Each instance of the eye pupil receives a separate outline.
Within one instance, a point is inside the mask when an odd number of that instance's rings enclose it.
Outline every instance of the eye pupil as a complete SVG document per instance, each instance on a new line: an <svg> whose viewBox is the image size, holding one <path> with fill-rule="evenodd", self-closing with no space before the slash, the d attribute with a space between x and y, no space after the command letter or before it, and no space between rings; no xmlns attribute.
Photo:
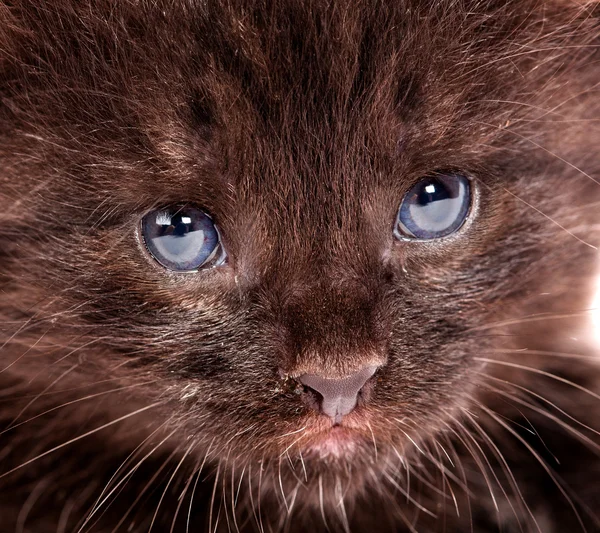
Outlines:
<svg viewBox="0 0 600 533"><path fill-rule="evenodd" d="M152 212L142 218L142 234L147 248L151 255L163 266L170 270L187 272L219 265L224 261L225 255L221 245L219 233L211 218L201 210L191 207L181 207L176 206Z"/></svg>
<svg viewBox="0 0 600 533"><path fill-rule="evenodd" d="M419 205L424 206L437 201L443 200L450 197L447 189L443 185L442 183L430 182L425 182L423 186L421 191L418 196L418 201Z"/></svg>
<svg viewBox="0 0 600 533"><path fill-rule="evenodd" d="M191 220L189 217L185 217L185 223L184 221L184 217L178 216L175 219L173 231L173 235L178 236L183 236L188 233L189 233Z"/></svg>
<svg viewBox="0 0 600 533"><path fill-rule="evenodd" d="M460 228L467 216L470 203L470 189L469 180L463 176L452 174L448 174L423 179L416 184L403 199L398 215L395 232L396 237L400 239L415 238L424 240L439 238L450 234Z"/></svg>

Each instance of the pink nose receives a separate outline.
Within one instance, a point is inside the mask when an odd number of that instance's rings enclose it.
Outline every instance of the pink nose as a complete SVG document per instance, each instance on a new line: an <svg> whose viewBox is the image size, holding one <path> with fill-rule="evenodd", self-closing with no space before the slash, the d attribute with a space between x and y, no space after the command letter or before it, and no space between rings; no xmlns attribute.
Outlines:
<svg viewBox="0 0 600 533"><path fill-rule="evenodd" d="M333 379L323 377L317 374L304 374L297 379L304 385L317 392L322 398L320 405L320 409L322 413L332 418L335 424L339 424L344 416L350 413L356 406L359 393L366 383L373 375L379 366L366 366L357 372L346 377Z"/></svg>

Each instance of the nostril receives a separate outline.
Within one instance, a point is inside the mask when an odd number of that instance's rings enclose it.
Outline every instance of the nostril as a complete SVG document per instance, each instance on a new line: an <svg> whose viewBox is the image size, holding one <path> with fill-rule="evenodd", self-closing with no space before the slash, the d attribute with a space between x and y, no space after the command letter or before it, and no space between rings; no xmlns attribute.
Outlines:
<svg viewBox="0 0 600 533"><path fill-rule="evenodd" d="M321 400L320 405L320 411L333 419L334 423L339 424L343 416L349 414L356 406L358 395L365 384L373 375L379 366L373 365L363 368L354 374L341 378L326 378L318 374L305 374L297 378L301 383L313 391L317 393L317 399L320 395Z"/></svg>
<svg viewBox="0 0 600 533"><path fill-rule="evenodd" d="M321 407L323 400L323 396L313 388L303 385L303 391L301 397L302 402L309 408L317 412L321 412Z"/></svg>

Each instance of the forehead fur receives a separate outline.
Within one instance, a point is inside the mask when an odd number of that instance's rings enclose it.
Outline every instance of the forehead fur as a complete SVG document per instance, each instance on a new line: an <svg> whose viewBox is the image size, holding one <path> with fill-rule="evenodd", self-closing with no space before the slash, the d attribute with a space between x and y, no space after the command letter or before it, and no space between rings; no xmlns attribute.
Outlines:
<svg viewBox="0 0 600 533"><path fill-rule="evenodd" d="M118 148L117 141L138 141L132 146L182 171L186 150L199 149L217 128L226 131L228 143L235 146L252 134L252 142L279 142L290 159L276 162L295 166L305 163L327 181L327 168L317 159L325 153L340 160L338 165L326 165L337 170L349 150L383 151L394 157L413 137L434 145L468 128L470 138L491 133L484 120L498 126L517 109L500 105L518 96L527 100L547 98L551 77L594 52L583 45L596 39L596 22L591 10L574 4L570 10L551 2L475 2L458 6L455 2L413 2L407 1L376 4L368 2L243 2L161 3L97 2L92 10L84 3L59 2L39 3L16 2L2 8L9 23L3 26L2 49L8 51L2 59L4 114L14 122L20 116L22 129L31 128L38 112L37 128L66 137L61 144L74 148L91 138L105 150ZM576 32L565 21L578 16L584 19ZM56 127L69 123L74 130L70 135ZM232 153L237 160L249 157L244 153ZM573 51L569 45L573 41L582 52Z"/></svg>

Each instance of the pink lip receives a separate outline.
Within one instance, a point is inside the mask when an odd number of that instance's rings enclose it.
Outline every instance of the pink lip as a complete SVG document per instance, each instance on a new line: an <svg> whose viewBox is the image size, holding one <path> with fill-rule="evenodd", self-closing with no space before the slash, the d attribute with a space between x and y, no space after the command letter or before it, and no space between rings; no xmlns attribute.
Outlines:
<svg viewBox="0 0 600 533"><path fill-rule="evenodd" d="M329 429L319 433L314 437L306 448L309 454L317 455L323 458L328 457L340 458L349 456L355 453L360 437L356 431L345 428L341 426L334 426Z"/></svg>
<svg viewBox="0 0 600 533"><path fill-rule="evenodd" d="M304 446L305 451L310 455L315 455L321 458L346 458L352 456L357 450L360 443L365 441L365 425L363 419L355 413L344 417L341 425L333 425L330 418L320 416L309 421L306 431L308 439Z"/></svg>

